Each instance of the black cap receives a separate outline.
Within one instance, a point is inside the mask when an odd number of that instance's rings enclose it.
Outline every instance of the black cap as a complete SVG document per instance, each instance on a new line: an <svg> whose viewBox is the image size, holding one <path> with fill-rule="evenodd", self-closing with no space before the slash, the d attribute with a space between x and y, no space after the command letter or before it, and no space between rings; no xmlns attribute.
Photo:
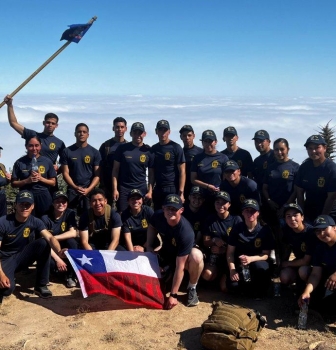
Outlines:
<svg viewBox="0 0 336 350"><path fill-rule="evenodd" d="M242 206L242 210L246 209L247 208L252 208L258 211L260 210L259 204L256 200L252 199L247 199L243 202Z"/></svg>
<svg viewBox="0 0 336 350"><path fill-rule="evenodd" d="M223 191L218 191L220 192L216 192L215 196L215 200L218 199L222 199L228 202L232 202L231 201L230 195L227 192Z"/></svg>
<svg viewBox="0 0 336 350"><path fill-rule="evenodd" d="M331 217L327 215L320 215L314 220L313 227L315 229L324 229L328 227L329 226L335 226L335 222L332 217Z"/></svg>
<svg viewBox="0 0 336 350"><path fill-rule="evenodd" d="M135 130L139 130L143 132L145 131L145 128L143 123L140 122L136 122L132 124L131 128L131 132Z"/></svg>
<svg viewBox="0 0 336 350"><path fill-rule="evenodd" d="M209 139L213 141L217 141L217 138L215 132L212 130L206 130L202 133L202 137L200 141L205 141L203 140Z"/></svg>
<svg viewBox="0 0 336 350"><path fill-rule="evenodd" d="M227 171L232 170L236 170L240 168L238 164L234 160L231 160L227 161L224 165L224 172Z"/></svg>
<svg viewBox="0 0 336 350"><path fill-rule="evenodd" d="M194 131L191 125L185 125L180 129L179 133L181 134L185 131L186 131L190 132L188 131L194 132Z"/></svg>
<svg viewBox="0 0 336 350"><path fill-rule="evenodd" d="M163 203L163 206L168 206L173 207L177 209L181 209L183 206L183 204L180 197L178 195L174 194L170 194L168 195L167 195Z"/></svg>
<svg viewBox="0 0 336 350"><path fill-rule="evenodd" d="M251 140L259 139L263 140L267 139L270 140L270 138L269 133L265 130L257 130L259 131L255 132L254 138Z"/></svg>
<svg viewBox="0 0 336 350"><path fill-rule="evenodd" d="M234 128L236 127L230 126L224 129L224 136L231 135L238 135L237 130Z"/></svg>
<svg viewBox="0 0 336 350"><path fill-rule="evenodd" d="M325 145L327 144L324 138L320 135L313 135L309 137L304 145L304 147L307 147L309 143L311 143L319 145Z"/></svg>
<svg viewBox="0 0 336 350"><path fill-rule="evenodd" d="M166 120L161 120L157 122L156 129L162 128L166 128L166 129L170 130L170 125L168 121Z"/></svg>
<svg viewBox="0 0 336 350"><path fill-rule="evenodd" d="M4 150L3 149L0 145L0 150Z"/></svg>
<svg viewBox="0 0 336 350"><path fill-rule="evenodd" d="M26 202L32 204L34 203L34 198L33 193L27 190L23 190L19 192L16 197L16 203L22 203Z"/></svg>
<svg viewBox="0 0 336 350"><path fill-rule="evenodd" d="M193 186L191 189L189 194L192 195L196 194L200 195L204 197L204 192L203 188L202 188L199 186Z"/></svg>
<svg viewBox="0 0 336 350"><path fill-rule="evenodd" d="M129 199L134 196L140 196L142 198L144 197L143 193L140 190L136 189L132 189L128 194L127 199Z"/></svg>
<svg viewBox="0 0 336 350"><path fill-rule="evenodd" d="M283 213L285 217L286 212L290 209L294 209L303 215L303 211L301 207L298 204L294 203L288 203L290 204L285 204L284 207L284 211Z"/></svg>
<svg viewBox="0 0 336 350"><path fill-rule="evenodd" d="M53 193L53 198L52 196L53 201L58 198L63 197L67 199L68 201L68 197L67 194L61 191L58 191Z"/></svg>

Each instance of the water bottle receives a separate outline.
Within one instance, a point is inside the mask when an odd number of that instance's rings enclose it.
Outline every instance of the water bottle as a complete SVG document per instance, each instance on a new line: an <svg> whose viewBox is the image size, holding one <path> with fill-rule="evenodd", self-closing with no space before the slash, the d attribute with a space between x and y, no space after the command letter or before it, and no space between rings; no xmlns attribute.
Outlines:
<svg viewBox="0 0 336 350"><path fill-rule="evenodd" d="M211 253L209 256L209 265L211 266L215 266L217 262L218 258L219 260L219 256L220 255L216 254Z"/></svg>
<svg viewBox="0 0 336 350"><path fill-rule="evenodd" d="M301 307L298 319L298 329L302 329L302 330L306 329L307 325L308 307L308 299L304 299L303 302L302 307Z"/></svg>
<svg viewBox="0 0 336 350"><path fill-rule="evenodd" d="M249 282L251 281L251 277L249 265L242 265L242 271L243 277L245 282Z"/></svg>
<svg viewBox="0 0 336 350"><path fill-rule="evenodd" d="M335 292L333 290L327 289L326 290L324 295L324 299L325 298L333 294Z"/></svg>
<svg viewBox="0 0 336 350"><path fill-rule="evenodd" d="M31 161L31 169L32 173L33 171L35 172L39 172L38 163L35 155L34 155Z"/></svg>
<svg viewBox="0 0 336 350"><path fill-rule="evenodd" d="M278 277L273 279L273 285L274 297L280 297L281 295L281 285L280 278Z"/></svg>

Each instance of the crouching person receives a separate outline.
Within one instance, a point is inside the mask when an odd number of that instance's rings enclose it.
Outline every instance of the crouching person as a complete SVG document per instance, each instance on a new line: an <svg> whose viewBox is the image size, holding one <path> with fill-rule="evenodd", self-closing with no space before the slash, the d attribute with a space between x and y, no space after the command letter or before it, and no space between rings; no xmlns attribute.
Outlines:
<svg viewBox="0 0 336 350"><path fill-rule="evenodd" d="M15 209L15 213L0 218L0 302L4 296L8 296L14 291L15 285L14 273L26 268L34 262L37 261L36 272L36 280L34 290L35 294L43 298L48 298L52 296L52 292L48 289L47 284L49 281L49 268L51 247L59 256L63 257L63 252L58 242L46 228L43 222L31 215L34 208L34 199L33 194L29 191L25 190L18 193L16 197ZM35 235L42 237L35 240Z"/></svg>
<svg viewBox="0 0 336 350"><path fill-rule="evenodd" d="M199 302L196 290L196 286L204 266L203 261L203 255L201 251L195 247L195 238L193 229L188 221L182 215L184 208L181 200L179 196L175 194L169 194L165 199L163 203L163 210L156 211L150 220L150 224L147 231L147 251L154 252L157 234L159 234L162 240L162 246L159 251L160 263L163 267L169 266L174 272L170 295L167 301L166 308L171 309L178 304L177 295L180 286L184 275L184 270L188 271L190 279L187 289L188 295L187 306L196 306Z"/></svg>

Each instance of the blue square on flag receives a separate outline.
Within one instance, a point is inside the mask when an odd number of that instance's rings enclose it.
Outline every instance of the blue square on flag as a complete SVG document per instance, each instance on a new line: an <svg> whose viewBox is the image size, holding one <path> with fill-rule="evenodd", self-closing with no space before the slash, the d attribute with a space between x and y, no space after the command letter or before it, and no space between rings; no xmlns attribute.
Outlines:
<svg viewBox="0 0 336 350"><path fill-rule="evenodd" d="M107 272L105 263L103 258L100 252L96 250L89 251L91 253L87 254L88 251L83 250L68 250L71 255L78 269L79 270L83 269L87 271L92 274L99 273L105 273Z"/></svg>

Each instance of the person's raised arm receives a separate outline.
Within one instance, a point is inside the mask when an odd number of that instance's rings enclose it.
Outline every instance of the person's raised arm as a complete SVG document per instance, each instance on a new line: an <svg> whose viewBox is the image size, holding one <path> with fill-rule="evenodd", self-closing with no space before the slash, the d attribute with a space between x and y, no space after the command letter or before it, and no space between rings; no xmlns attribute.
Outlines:
<svg viewBox="0 0 336 350"><path fill-rule="evenodd" d="M7 95L4 99L5 103L7 104L7 108L8 120L11 127L22 136L23 135L24 127L18 122L14 112L13 101L12 97L9 95Z"/></svg>

